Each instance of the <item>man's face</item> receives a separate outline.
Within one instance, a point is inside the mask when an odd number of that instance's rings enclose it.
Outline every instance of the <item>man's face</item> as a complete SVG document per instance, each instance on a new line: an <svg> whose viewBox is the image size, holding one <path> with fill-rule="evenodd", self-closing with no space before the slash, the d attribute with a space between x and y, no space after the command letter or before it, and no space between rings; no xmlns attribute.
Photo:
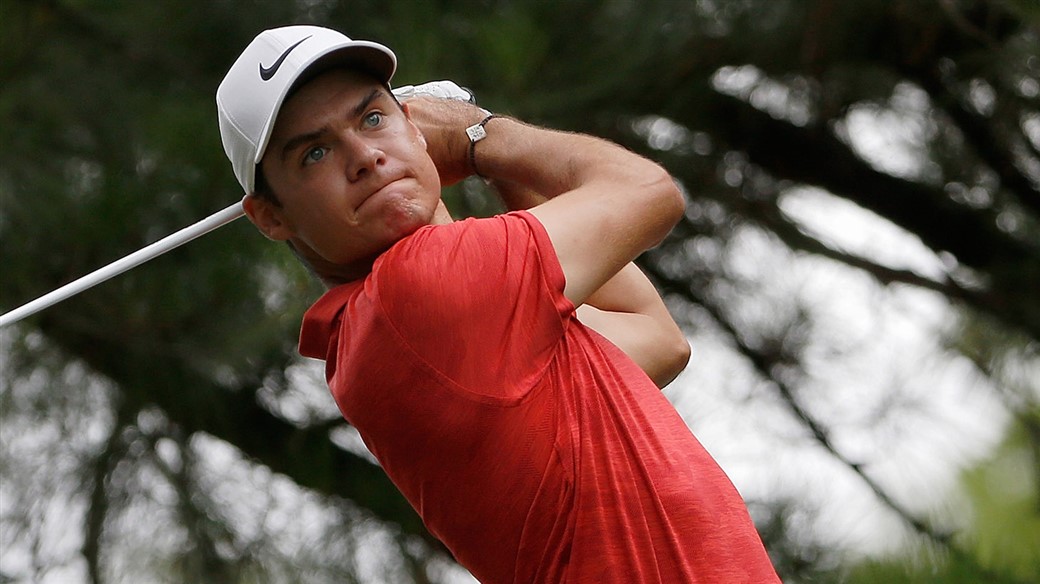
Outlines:
<svg viewBox="0 0 1040 584"><path fill-rule="evenodd" d="M408 234L432 222L440 200L440 184L436 168L427 153L423 136L385 88L371 77L357 72L338 69L326 72L305 84L283 105L261 163L266 180L283 206L270 208L268 212L276 214L276 227L263 229L273 239L290 239L300 248L308 248L332 264L346 265L371 259Z"/></svg>

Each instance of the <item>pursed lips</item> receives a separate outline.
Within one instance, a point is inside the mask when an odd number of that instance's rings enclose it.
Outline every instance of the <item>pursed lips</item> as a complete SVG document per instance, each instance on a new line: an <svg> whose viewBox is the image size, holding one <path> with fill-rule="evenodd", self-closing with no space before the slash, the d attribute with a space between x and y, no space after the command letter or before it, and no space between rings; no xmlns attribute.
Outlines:
<svg viewBox="0 0 1040 584"><path fill-rule="evenodd" d="M356 209L358 213L373 200L380 198L380 195L385 194L395 185L407 177L402 175L400 176L394 176L384 182L377 188L373 189L369 195L362 200Z"/></svg>

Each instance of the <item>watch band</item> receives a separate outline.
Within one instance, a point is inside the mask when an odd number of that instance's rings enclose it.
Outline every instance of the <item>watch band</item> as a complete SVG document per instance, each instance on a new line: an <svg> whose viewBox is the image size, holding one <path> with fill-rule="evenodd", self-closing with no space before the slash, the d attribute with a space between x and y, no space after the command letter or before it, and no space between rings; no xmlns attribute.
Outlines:
<svg viewBox="0 0 1040 584"><path fill-rule="evenodd" d="M485 178L477 169L475 158L475 149L476 143L487 137L487 133L485 126L491 119L497 117L495 114L489 114L480 122L466 128L466 133L470 141L468 152L468 156L471 169L478 177Z"/></svg>

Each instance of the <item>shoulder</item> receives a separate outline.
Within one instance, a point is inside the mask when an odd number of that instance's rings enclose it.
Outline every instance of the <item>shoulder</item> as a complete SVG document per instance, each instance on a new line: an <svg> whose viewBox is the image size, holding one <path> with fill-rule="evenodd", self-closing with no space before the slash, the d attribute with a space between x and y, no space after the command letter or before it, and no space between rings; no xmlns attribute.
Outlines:
<svg viewBox="0 0 1040 584"><path fill-rule="evenodd" d="M520 211L484 218L470 218L443 225L425 227L398 243L379 258L373 268L374 280L382 287L392 282L400 282L404 285L441 288L454 282L488 282L488 278L508 276L534 261L543 262L543 256L550 255L550 265L556 262L546 231L532 214Z"/></svg>
<svg viewBox="0 0 1040 584"><path fill-rule="evenodd" d="M495 321L517 316L517 306L535 307L549 318L557 317L574 309L563 295L564 278L545 231L532 215L521 211L487 218L462 220L446 225L423 228L393 247L378 260L366 285L371 296L377 298L384 314L403 328L428 330L434 328L493 328Z"/></svg>

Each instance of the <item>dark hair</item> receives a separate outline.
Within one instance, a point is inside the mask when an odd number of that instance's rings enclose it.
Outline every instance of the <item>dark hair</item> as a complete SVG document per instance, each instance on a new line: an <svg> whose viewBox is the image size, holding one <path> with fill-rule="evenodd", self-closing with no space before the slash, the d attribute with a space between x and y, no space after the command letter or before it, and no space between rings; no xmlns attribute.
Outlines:
<svg viewBox="0 0 1040 584"><path fill-rule="evenodd" d="M280 208L282 205L276 194L270 186L266 178L261 164L256 164L254 168L254 187L253 191L256 196L271 203Z"/></svg>

